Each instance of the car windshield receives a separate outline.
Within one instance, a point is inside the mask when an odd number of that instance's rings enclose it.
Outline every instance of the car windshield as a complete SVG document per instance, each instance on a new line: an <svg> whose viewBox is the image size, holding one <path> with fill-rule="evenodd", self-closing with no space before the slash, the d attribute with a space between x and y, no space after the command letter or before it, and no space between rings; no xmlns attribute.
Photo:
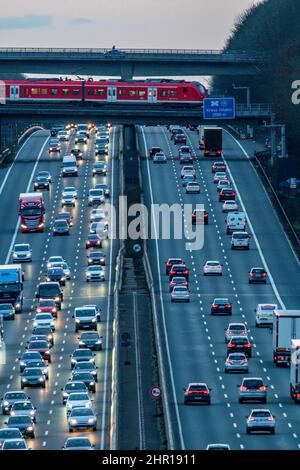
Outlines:
<svg viewBox="0 0 300 470"><path fill-rule="evenodd" d="M232 330L240 330L245 329L245 326L243 325L236 325L238 324L234 325L233 324L229 326L229 329Z"/></svg>
<svg viewBox="0 0 300 470"><path fill-rule="evenodd" d="M23 210L21 211L23 216L40 216L42 212L41 208L25 207L21 209Z"/></svg>
<svg viewBox="0 0 300 470"><path fill-rule="evenodd" d="M0 429L0 437L3 441L3 439L7 439L20 438L21 436L20 432L19 430L7 429Z"/></svg>
<svg viewBox="0 0 300 470"><path fill-rule="evenodd" d="M207 265L210 266L219 266L219 263L217 262L208 262Z"/></svg>
<svg viewBox="0 0 300 470"><path fill-rule="evenodd" d="M56 267L58 268L52 268L48 270L48 274L49 276L54 275L63 275L63 270L64 269Z"/></svg>
<svg viewBox="0 0 300 470"><path fill-rule="evenodd" d="M194 391L202 390L206 390L206 386L201 384L197 385L199 384L194 384L196 385L191 385L189 388L189 390Z"/></svg>
<svg viewBox="0 0 300 470"><path fill-rule="evenodd" d="M23 392L10 392L5 395L5 400L20 400L26 398L26 394Z"/></svg>
<svg viewBox="0 0 300 470"><path fill-rule="evenodd" d="M253 269L252 272L256 274L262 274L263 273L263 269Z"/></svg>
<svg viewBox="0 0 300 470"><path fill-rule="evenodd" d="M96 366L92 363L87 362L85 363L86 362L82 362L75 365L76 369L83 370L90 370L95 369Z"/></svg>
<svg viewBox="0 0 300 470"><path fill-rule="evenodd" d="M88 408L74 408L71 413L71 415L72 417L77 416L94 416L94 414L92 410Z"/></svg>
<svg viewBox="0 0 300 470"><path fill-rule="evenodd" d="M184 286L175 286L174 289L175 292L180 292L178 293L183 292L187 292L187 288Z"/></svg>
<svg viewBox="0 0 300 470"><path fill-rule="evenodd" d="M76 317L81 317L94 316L95 314L96 313L92 310L85 309L81 309L81 310L76 311Z"/></svg>
<svg viewBox="0 0 300 470"><path fill-rule="evenodd" d="M60 293L58 286L54 285L51 285L48 283L41 286L39 288L39 296L41 297L46 296L44 297L59 295Z"/></svg>
<svg viewBox="0 0 300 470"><path fill-rule="evenodd" d="M88 438L70 438L72 439L68 439L66 443L66 448L81 447L90 447L91 445L91 444Z"/></svg>
<svg viewBox="0 0 300 470"><path fill-rule="evenodd" d="M27 352L23 354L22 358L23 360L36 359L40 358L40 353L38 352Z"/></svg>
<svg viewBox="0 0 300 470"><path fill-rule="evenodd" d="M259 379L247 379L243 381L243 385L249 388L258 388L262 386L263 386L263 381Z"/></svg>
<svg viewBox="0 0 300 470"><path fill-rule="evenodd" d="M237 361L244 360L245 360L245 356L243 355L236 355L232 354L234 355L230 355L230 359L235 360L239 360Z"/></svg>
<svg viewBox="0 0 300 470"><path fill-rule="evenodd" d="M86 387L84 383L82 383L78 382L78 383L71 382L66 384L65 389L67 391L77 391L86 390Z"/></svg>
<svg viewBox="0 0 300 470"><path fill-rule="evenodd" d="M105 166L104 163L100 162L99 163L95 163L94 166L94 168L99 169L101 169Z"/></svg>
<svg viewBox="0 0 300 470"><path fill-rule="evenodd" d="M23 449L27 449L26 442L22 439L19 440L8 440L4 442L2 449L8 450L11 449L18 449L16 450Z"/></svg>
<svg viewBox="0 0 300 470"><path fill-rule="evenodd" d="M38 314L36 317L37 320L49 320L49 321L53 319L51 318L53 318L51 314L46 314L46 313L44 314Z"/></svg>
<svg viewBox="0 0 300 470"><path fill-rule="evenodd" d="M9 419L9 424L13 424L26 423L26 422L30 425L32 425L32 421L30 417L28 416L11 416Z"/></svg>
<svg viewBox="0 0 300 470"><path fill-rule="evenodd" d="M255 411L251 413L251 416L255 418L266 418L271 416L271 413L268 411Z"/></svg>
<svg viewBox="0 0 300 470"><path fill-rule="evenodd" d="M214 303L221 304L225 304L229 303L228 299L224 298L218 298L214 300Z"/></svg>
<svg viewBox="0 0 300 470"><path fill-rule="evenodd" d="M245 338L235 337L233 337L231 341L232 343L239 344L245 344L249 341Z"/></svg>
<svg viewBox="0 0 300 470"><path fill-rule="evenodd" d="M23 376L40 375L41 375L42 372L41 372L40 368L32 367L33 368L29 367L31 368L26 368L23 373Z"/></svg>
<svg viewBox="0 0 300 470"><path fill-rule="evenodd" d="M89 266L87 269L88 272L95 272L102 271L102 268L100 266L94 265L96 266Z"/></svg>
<svg viewBox="0 0 300 470"><path fill-rule="evenodd" d="M13 310L13 305L11 304L0 304L0 310L4 311L9 310Z"/></svg>
<svg viewBox="0 0 300 470"><path fill-rule="evenodd" d="M41 349L48 348L48 345L46 341L31 341L29 344L29 349Z"/></svg>
<svg viewBox="0 0 300 470"><path fill-rule="evenodd" d="M93 355L91 351L89 350L76 350L73 355L75 357L91 357Z"/></svg>
<svg viewBox="0 0 300 470"><path fill-rule="evenodd" d="M237 239L246 239L248 238L248 234L244 233L246 234L234 234L234 238Z"/></svg>
<svg viewBox="0 0 300 470"><path fill-rule="evenodd" d="M103 194L103 190L99 189L93 189L95 190L90 190L90 196L102 196Z"/></svg>
<svg viewBox="0 0 300 470"><path fill-rule="evenodd" d="M29 402L18 402L14 404L13 407L14 410L29 410L33 409L33 405Z"/></svg>
<svg viewBox="0 0 300 470"><path fill-rule="evenodd" d="M94 379L91 373L79 372L74 374L73 376L74 380L83 381L94 381Z"/></svg>
<svg viewBox="0 0 300 470"><path fill-rule="evenodd" d="M98 339L99 337L98 333L90 332L92 333L86 332L88 333L82 333L81 336L81 340L94 339Z"/></svg>
<svg viewBox="0 0 300 470"><path fill-rule="evenodd" d="M70 394L69 399L71 401L88 400L89 400L89 396L88 393L84 392L86 393L74 393Z"/></svg>
<svg viewBox="0 0 300 470"><path fill-rule="evenodd" d="M41 300L39 304L40 307L53 307L54 305L54 301L52 300Z"/></svg>
<svg viewBox="0 0 300 470"><path fill-rule="evenodd" d="M15 245L14 250L16 252L30 251L29 250L29 245L25 244L21 244L19 245Z"/></svg>

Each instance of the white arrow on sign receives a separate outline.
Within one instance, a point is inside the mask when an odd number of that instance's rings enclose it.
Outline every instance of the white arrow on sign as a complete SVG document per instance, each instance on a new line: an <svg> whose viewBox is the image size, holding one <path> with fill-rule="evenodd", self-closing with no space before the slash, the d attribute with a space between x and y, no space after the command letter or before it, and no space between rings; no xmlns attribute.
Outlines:
<svg viewBox="0 0 300 470"><path fill-rule="evenodd" d="M161 393L161 389L159 387L155 386L156 387L152 387L150 392L153 398L157 398L160 397Z"/></svg>

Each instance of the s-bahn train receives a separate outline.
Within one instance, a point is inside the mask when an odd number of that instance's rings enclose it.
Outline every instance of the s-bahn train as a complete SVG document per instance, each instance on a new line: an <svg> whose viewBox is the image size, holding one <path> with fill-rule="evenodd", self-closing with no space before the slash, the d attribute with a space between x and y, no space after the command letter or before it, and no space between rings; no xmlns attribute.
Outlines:
<svg viewBox="0 0 300 470"><path fill-rule="evenodd" d="M194 105L202 103L203 99L208 96L208 90L200 83L195 81L191 82L180 80L163 79L159 80L153 79L124 81L120 80L103 80L99 81L87 80L77 80L45 79L41 80L33 79L27 79L25 80L3 80L1 85L3 99L5 94L5 102L18 104L18 102L27 103L72 103L76 102L100 104L109 103L117 103L122 104L139 103L144 104L149 103Z"/></svg>

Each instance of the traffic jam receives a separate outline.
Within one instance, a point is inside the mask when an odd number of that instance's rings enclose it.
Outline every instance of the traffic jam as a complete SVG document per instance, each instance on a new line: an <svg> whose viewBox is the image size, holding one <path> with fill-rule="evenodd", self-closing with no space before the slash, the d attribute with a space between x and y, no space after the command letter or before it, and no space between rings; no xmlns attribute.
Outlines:
<svg viewBox="0 0 300 470"><path fill-rule="evenodd" d="M8 321L24 322L25 333L30 333L28 341L23 341L19 356L15 358L16 364L7 365L17 372L17 377L1 397L0 447L4 450L25 450L36 448L34 441L38 439L38 448L47 447L47 438L49 431L44 431L44 426L51 426L51 414L46 422L44 410L41 419L40 406L36 406L36 401L47 404L50 389L64 414L61 448L65 450L93 450L99 439L99 403L103 381L99 371L105 353L103 301L107 296L107 281L111 274L108 258L111 248L108 240L109 216L106 206L111 196L108 178L110 174L112 129L110 125L72 124L53 127L45 145L45 154L51 163L59 164L59 173L55 175L44 169L35 173L29 191L20 193L18 203L19 222L9 262L0 266L0 315L5 337ZM45 233L48 238L44 255L48 246L60 248L42 262L39 276L36 280L35 301L28 311L28 290L26 283L32 272L31 264L42 261L38 258L37 232ZM70 335L74 348L70 355L65 353L66 334ZM63 385L60 381L62 367L69 368L69 377ZM79 281L78 293L74 293L75 278ZM69 256L69 245L74 253ZM87 216L88 224L82 224Z"/></svg>

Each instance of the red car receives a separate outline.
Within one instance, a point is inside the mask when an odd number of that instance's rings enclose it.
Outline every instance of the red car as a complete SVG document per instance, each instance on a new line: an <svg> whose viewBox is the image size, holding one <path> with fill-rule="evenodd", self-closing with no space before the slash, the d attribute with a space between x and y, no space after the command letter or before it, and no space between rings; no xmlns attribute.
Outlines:
<svg viewBox="0 0 300 470"><path fill-rule="evenodd" d="M30 341L28 345L27 350L29 352L40 352L41 356L45 360L49 363L51 363L51 354L49 350L49 343L46 341L39 340L41 341Z"/></svg>
<svg viewBox="0 0 300 470"><path fill-rule="evenodd" d="M58 312L58 310L56 306L55 301L51 299L40 299L38 304L36 308L36 313L51 313L54 318L57 318Z"/></svg>
<svg viewBox="0 0 300 470"><path fill-rule="evenodd" d="M100 237L96 234L89 234L86 241L86 247L87 249L92 247L101 248L102 246L102 241Z"/></svg>

